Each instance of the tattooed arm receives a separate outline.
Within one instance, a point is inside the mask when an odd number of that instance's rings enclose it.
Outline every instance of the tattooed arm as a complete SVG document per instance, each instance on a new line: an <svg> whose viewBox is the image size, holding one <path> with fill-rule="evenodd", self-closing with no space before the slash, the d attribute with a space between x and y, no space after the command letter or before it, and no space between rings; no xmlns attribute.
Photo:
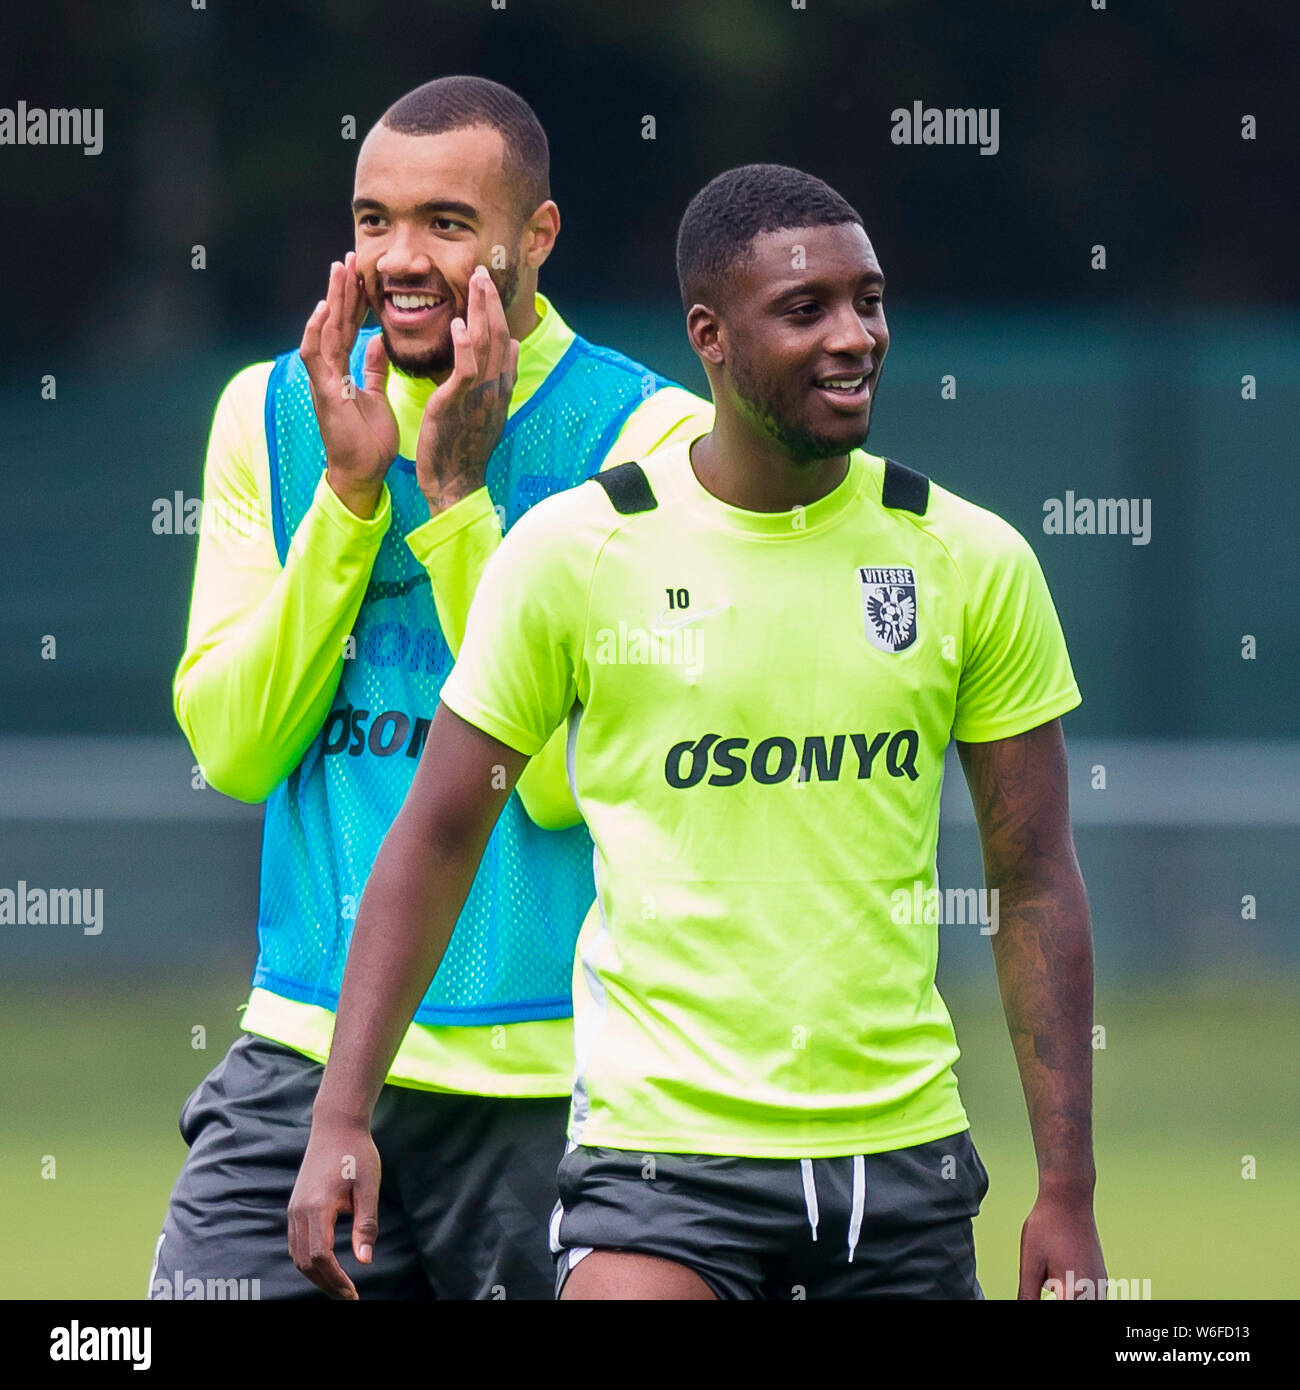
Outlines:
<svg viewBox="0 0 1300 1390"><path fill-rule="evenodd" d="M497 289L484 267L478 267L469 279L465 323L454 319L451 329L455 356L453 374L431 395L423 418L416 451L417 480L433 519L479 492L478 522L468 527L459 524L431 539L428 521L407 539L429 574L435 606L449 649L458 657L467 624L469 605L487 562L501 541L501 531L485 488L487 465L504 429L516 377L519 343L512 339ZM543 830L559 830L582 823L567 780L567 728L561 727L526 767L517 785L520 802L530 819Z"/></svg>
<svg viewBox="0 0 1300 1390"><path fill-rule="evenodd" d="M987 887L998 892L998 928L992 940L999 987L1027 1104L1039 1172L1038 1198L1022 1230L1019 1299L1036 1299L1047 1280L1096 1281L1106 1274L1092 1207L1095 1178L1091 1125L1093 962L1088 904L1071 834L1065 742L1059 719L1019 735L986 743L957 743L980 832Z"/></svg>
<svg viewBox="0 0 1300 1390"><path fill-rule="evenodd" d="M488 461L502 434L517 373L519 342L512 338L498 292L485 267L478 266L468 284L466 320L454 319L451 327L454 355L453 372L429 397L417 442L416 479L434 516L484 485Z"/></svg>

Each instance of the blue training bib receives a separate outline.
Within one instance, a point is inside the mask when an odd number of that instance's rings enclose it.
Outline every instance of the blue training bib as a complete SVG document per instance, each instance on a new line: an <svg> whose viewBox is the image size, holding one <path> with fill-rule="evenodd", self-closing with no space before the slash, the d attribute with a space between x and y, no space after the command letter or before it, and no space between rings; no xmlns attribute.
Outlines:
<svg viewBox="0 0 1300 1390"><path fill-rule="evenodd" d="M404 537L429 518L412 461L398 456L387 474L393 520L380 548L354 631L356 657L346 660L331 713L298 765L267 801L263 838L258 959L252 984L291 999L335 1009L357 907L380 844L406 797L452 658L440 627L427 573L409 550ZM569 1016L575 939L594 894L591 841L584 825L556 832L538 829L512 794L495 828L443 961L414 1018L420 1023L478 1025ZM597 471L631 412L667 381L642 365L578 338L530 399L511 416L486 470L489 493L507 528L541 498L580 483ZM305 367L296 351L277 357L266 390L266 436L271 470L274 536L281 563L317 488L325 460ZM350 361L352 377L360 381L366 344L378 328L360 333Z"/></svg>

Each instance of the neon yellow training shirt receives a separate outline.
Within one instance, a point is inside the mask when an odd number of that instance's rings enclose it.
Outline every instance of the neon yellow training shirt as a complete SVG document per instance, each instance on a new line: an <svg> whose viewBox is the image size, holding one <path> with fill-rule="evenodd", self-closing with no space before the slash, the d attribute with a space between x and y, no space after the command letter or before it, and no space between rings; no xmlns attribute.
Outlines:
<svg viewBox="0 0 1300 1390"><path fill-rule="evenodd" d="M271 531L270 476L264 425L265 393L271 362L241 370L224 390L215 413L204 473L204 516L229 519L201 529L186 648L173 682L175 711L210 786L250 803L265 799L302 758L329 711L342 669L343 644L356 619L379 546L390 524L391 508L386 487L372 519L358 518L334 493L323 476L282 568ZM388 1076L396 1084L488 1095L537 1096L566 1094L572 1079L572 1020L563 1018L480 1027L411 1025ZM453 654L459 647L471 599L486 563L501 541L501 527L485 487L413 530L405 540L429 573L438 616ZM679 387L664 387L632 412L602 467L696 434L711 423L712 405ZM243 1017L243 1027L322 1061L328 1054L334 1020L332 1011L255 988ZM540 323L522 340L511 415L533 396L572 343L574 334L544 296L536 296ZM561 828L579 821L564 775L563 736L532 762L518 789L526 811L543 828ZM421 417L433 385L391 369L386 393L398 420L402 456L414 458Z"/></svg>
<svg viewBox="0 0 1300 1390"><path fill-rule="evenodd" d="M940 1138L967 1127L951 1064L960 1056L948 1012L934 985L939 929L898 911L899 894L920 902L934 887L943 755L950 738L987 742L1029 730L1073 708L1080 699L1049 591L1029 544L1000 518L932 484L924 514L882 506L883 459L854 451L845 479L823 499L792 512L755 513L724 504L698 482L683 443L643 462L657 506L623 515L594 480L543 502L511 530L480 581L463 647L441 697L456 714L523 753L533 754L568 717L570 780L596 846L597 899L582 928L574 980L577 1068L569 1132L574 1142L633 1150L785 1158L871 1153Z"/></svg>

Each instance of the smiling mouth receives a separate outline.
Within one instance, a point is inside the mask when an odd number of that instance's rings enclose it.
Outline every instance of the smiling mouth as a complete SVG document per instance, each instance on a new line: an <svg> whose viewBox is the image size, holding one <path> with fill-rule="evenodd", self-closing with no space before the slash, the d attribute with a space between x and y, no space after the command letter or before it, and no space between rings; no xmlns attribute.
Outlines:
<svg viewBox="0 0 1300 1390"><path fill-rule="evenodd" d="M394 291L386 291L383 296L387 319L396 326L418 326L432 319L449 301L447 297L433 292L423 291Z"/></svg>
<svg viewBox="0 0 1300 1390"><path fill-rule="evenodd" d="M404 310L411 310L436 307L445 301L443 297L432 293L410 292L394 292L389 293L386 297L394 307Z"/></svg>
<svg viewBox="0 0 1300 1390"><path fill-rule="evenodd" d="M814 385L823 398L835 405L856 408L863 406L869 401L871 392L871 372L862 372L854 374L844 373L825 376L815 380Z"/></svg>

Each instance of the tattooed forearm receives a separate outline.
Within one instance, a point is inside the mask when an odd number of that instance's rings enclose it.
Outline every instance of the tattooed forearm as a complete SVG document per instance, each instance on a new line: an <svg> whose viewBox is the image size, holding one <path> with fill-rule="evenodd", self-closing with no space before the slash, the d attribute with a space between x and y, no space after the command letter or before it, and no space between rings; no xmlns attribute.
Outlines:
<svg viewBox="0 0 1300 1390"><path fill-rule="evenodd" d="M999 891L999 930L992 939L999 986L1024 1090L1043 1185L1090 1192L1092 1187L1091 1094L1093 963L1086 895L1070 833L1064 745L1057 722L1014 738L982 745L959 745L979 823L988 888Z"/></svg>
<svg viewBox="0 0 1300 1390"><path fill-rule="evenodd" d="M1039 890L1018 883L999 900L999 930L993 942L1000 991L1028 1108L1042 1181L1090 1188L1092 1180L1091 1099L1092 958L1086 908L1081 887Z"/></svg>
<svg viewBox="0 0 1300 1390"><path fill-rule="evenodd" d="M429 471L438 491L446 492L456 487L471 490L484 484L487 462L503 430L511 393L511 381L504 375L476 385L466 391L454 419L444 420L433 439L429 459Z"/></svg>

